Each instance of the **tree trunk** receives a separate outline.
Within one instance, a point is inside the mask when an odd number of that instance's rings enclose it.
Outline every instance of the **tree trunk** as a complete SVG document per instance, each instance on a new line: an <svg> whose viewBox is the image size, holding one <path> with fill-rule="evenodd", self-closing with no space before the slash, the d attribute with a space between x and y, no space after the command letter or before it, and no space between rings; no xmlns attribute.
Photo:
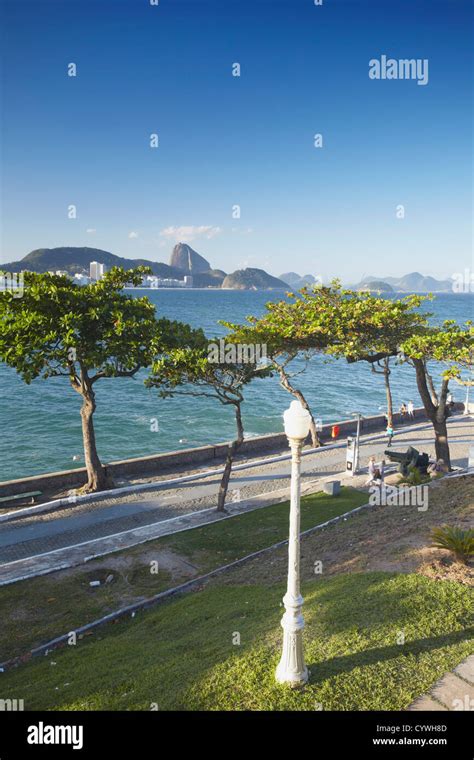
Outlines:
<svg viewBox="0 0 474 760"><path fill-rule="evenodd" d="M219 488L217 510L219 512L225 512L225 504L231 473L234 457L239 444L237 440L235 440L229 444L224 470Z"/></svg>
<svg viewBox="0 0 474 760"><path fill-rule="evenodd" d="M218 492L218 498L217 511L221 512L225 512L225 504L231 473L234 458L237 450L243 441L244 439L244 432L241 414L240 402L235 403L235 412L237 432L237 439L230 443L228 448L225 466Z"/></svg>
<svg viewBox="0 0 474 760"><path fill-rule="evenodd" d="M434 384L432 377L427 368L426 362L423 362L424 369L426 377L427 387L428 387L432 402L436 406L438 403L438 396Z"/></svg>
<svg viewBox="0 0 474 760"><path fill-rule="evenodd" d="M448 441L447 427L446 420L439 420L435 419L432 424L435 432L435 443L436 459L439 460L439 459L443 460L448 470L451 470L450 451Z"/></svg>
<svg viewBox="0 0 474 760"><path fill-rule="evenodd" d="M390 377L389 360L387 357L384 362L384 377L386 393L387 407L387 427L393 428L393 402L391 389L390 382Z"/></svg>
<svg viewBox="0 0 474 760"><path fill-rule="evenodd" d="M310 416L310 432L313 448L317 448L323 445L319 438L314 418L310 408L303 394L300 390L296 389L290 384L289 379L282 367L278 369L280 376L280 382L283 388L296 397L300 402L303 408L307 410Z"/></svg>
<svg viewBox="0 0 474 760"><path fill-rule="evenodd" d="M448 439L446 419L447 417L447 408L446 403L448 391L449 380L444 377L439 397L436 393L437 403L434 403L425 363L420 359L414 359L413 362L416 372L417 385L427 416L432 423L435 435L435 444L436 460L442 459L448 470L451 470L450 453Z"/></svg>
<svg viewBox="0 0 474 760"><path fill-rule="evenodd" d="M88 480L86 487L83 489L87 492L93 492L108 489L111 484L101 463L97 452L93 419L93 415L96 408L95 399L95 395L92 389L88 389L83 395L83 404L81 410L83 440L85 460L87 470Z"/></svg>

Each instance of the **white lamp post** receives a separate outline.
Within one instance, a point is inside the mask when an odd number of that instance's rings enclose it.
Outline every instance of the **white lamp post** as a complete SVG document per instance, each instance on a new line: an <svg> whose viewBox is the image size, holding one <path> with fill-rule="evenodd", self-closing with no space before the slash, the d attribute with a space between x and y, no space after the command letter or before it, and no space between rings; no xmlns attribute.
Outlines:
<svg viewBox="0 0 474 760"><path fill-rule="evenodd" d="M280 683L286 683L292 686L300 686L308 681L308 673L304 660L302 634L304 623L302 612L303 599L300 592L300 477L301 449L310 429L310 413L304 409L299 401L294 400L284 414L284 426L292 454L291 489L289 535L289 555L287 590L283 600L286 609L281 622L284 633L282 657L276 671L276 680Z"/></svg>
<svg viewBox="0 0 474 760"><path fill-rule="evenodd" d="M359 412L354 412L350 415L357 418L357 428L355 445L354 454L354 462L352 471L352 475L355 476L359 468L359 464L360 440L360 430L361 418L364 416Z"/></svg>

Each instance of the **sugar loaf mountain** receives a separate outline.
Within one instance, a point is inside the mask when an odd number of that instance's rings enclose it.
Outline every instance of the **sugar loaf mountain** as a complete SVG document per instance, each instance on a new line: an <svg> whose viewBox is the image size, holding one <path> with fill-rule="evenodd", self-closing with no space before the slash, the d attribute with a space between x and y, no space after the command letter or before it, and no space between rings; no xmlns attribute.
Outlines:
<svg viewBox="0 0 474 760"><path fill-rule="evenodd" d="M238 270L230 274L220 269L213 269L207 260L185 243L179 243L173 248L169 264L142 259L132 259L124 258L100 249L85 247L72 247L44 248L35 250L26 255L22 260L0 265L0 269L6 272L19 272L27 270L40 273L48 272L64 272L73 277L89 274L91 263L96 262L104 265L107 270L116 265L128 269L142 265L150 268L154 277L158 279L159 284L178 287L185 279L192 287L203 288L210 287L249 290L288 290L288 283L267 273L263 269L249 268Z"/></svg>

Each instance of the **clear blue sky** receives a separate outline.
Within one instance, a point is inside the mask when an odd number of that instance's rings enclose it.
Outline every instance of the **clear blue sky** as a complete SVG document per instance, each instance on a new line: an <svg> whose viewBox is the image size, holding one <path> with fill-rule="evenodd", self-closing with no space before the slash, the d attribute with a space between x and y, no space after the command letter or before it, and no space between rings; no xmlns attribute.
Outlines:
<svg viewBox="0 0 474 760"><path fill-rule="evenodd" d="M444 278L471 265L472 60L470 51L471 13L468 0L324 0L321 8L309 0L163 0L156 7L142 0L3 0L2 251L0 261L17 260L34 248L70 245L99 247L123 256L167 261L176 239L188 242L215 266L230 271L243 266L260 266L275 274L290 270L357 281L364 275L399 275L416 270ZM381 57L429 59L429 82L425 87L408 80L370 80L368 60ZM159 133L160 148L149 148L149 134ZM324 148L313 147L313 134L323 133ZM67 219L68 205L77 205L77 220ZM69 62L77 64L77 78L66 76ZM232 77L232 63L241 63L241 78ZM232 219L232 205L241 205L241 220ZM396 219L397 204L405 205L405 219Z"/></svg>

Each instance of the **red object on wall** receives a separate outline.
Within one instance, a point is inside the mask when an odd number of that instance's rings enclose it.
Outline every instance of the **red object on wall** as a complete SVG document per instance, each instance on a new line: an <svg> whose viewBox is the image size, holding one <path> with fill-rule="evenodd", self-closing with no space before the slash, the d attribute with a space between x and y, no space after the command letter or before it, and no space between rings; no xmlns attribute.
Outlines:
<svg viewBox="0 0 474 760"><path fill-rule="evenodd" d="M335 439L339 436L340 430L340 426L338 425L333 425L331 431L331 436L334 440Z"/></svg>

